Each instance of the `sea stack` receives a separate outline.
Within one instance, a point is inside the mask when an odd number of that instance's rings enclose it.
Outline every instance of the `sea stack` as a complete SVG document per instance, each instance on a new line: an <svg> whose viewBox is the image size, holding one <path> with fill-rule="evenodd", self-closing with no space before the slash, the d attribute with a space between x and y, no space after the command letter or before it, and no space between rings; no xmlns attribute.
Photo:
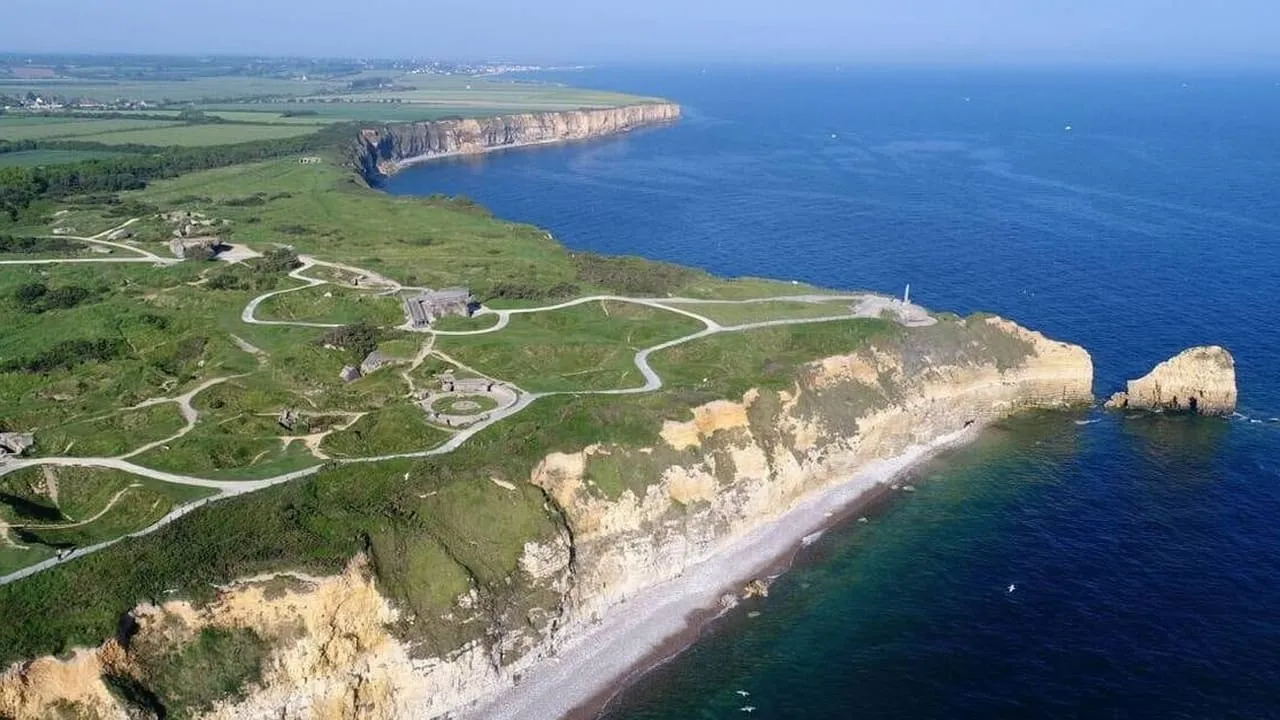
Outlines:
<svg viewBox="0 0 1280 720"><path fill-rule="evenodd" d="M1182 412L1206 415L1228 415L1235 410L1237 399L1234 358L1227 350L1219 346L1200 346L1187 349L1174 357L1161 363L1145 376L1127 383L1127 391L1115 393L1106 404L1106 408Z"/></svg>

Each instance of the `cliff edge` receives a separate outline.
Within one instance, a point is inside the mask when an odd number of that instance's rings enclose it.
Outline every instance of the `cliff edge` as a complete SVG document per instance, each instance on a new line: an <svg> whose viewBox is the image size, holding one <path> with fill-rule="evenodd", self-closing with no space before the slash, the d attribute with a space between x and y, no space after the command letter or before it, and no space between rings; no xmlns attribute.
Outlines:
<svg viewBox="0 0 1280 720"><path fill-rule="evenodd" d="M476 154L502 149L589 139L628 132L637 128L674 121L680 117L680 107L672 103L647 103L611 108L504 115L485 118L452 119L368 128L361 131L355 151L354 163L366 179L371 182L394 173L406 166L442 157Z"/></svg>
<svg viewBox="0 0 1280 720"><path fill-rule="evenodd" d="M1234 359L1227 350L1219 346L1201 346L1187 349L1176 356L1159 364L1144 377L1127 382L1127 391L1115 393L1106 403L1106 408L1157 411L1186 412L1205 415L1228 415L1234 411L1237 403L1237 391Z"/></svg>

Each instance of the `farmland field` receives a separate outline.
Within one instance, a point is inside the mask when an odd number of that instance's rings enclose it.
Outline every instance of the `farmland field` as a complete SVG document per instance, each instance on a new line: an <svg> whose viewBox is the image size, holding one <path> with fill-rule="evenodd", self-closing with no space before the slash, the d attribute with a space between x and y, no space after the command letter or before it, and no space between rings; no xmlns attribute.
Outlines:
<svg viewBox="0 0 1280 720"><path fill-rule="evenodd" d="M207 105L200 108L211 114L222 115L226 113L248 113L247 108L252 108L251 112L272 117L287 112L315 112L317 115L308 115L285 120L308 120L321 123L352 121L405 122L436 119L442 117L459 115L459 110L454 107L438 107L422 104L412 104L385 102L277 102L248 104L232 103Z"/></svg>
<svg viewBox="0 0 1280 720"><path fill-rule="evenodd" d="M209 146L270 139L279 139L308 134L316 130L317 126L210 124L161 127L122 132L107 132L95 135L86 135L79 138L86 141L103 143L108 145L131 144L162 146Z"/></svg>
<svg viewBox="0 0 1280 720"><path fill-rule="evenodd" d="M234 122L299 125L329 124L335 119L309 114L293 117L286 117L278 111L236 110L210 112L206 114ZM255 107L251 105L247 107Z"/></svg>
<svg viewBox="0 0 1280 720"><path fill-rule="evenodd" d="M424 87L409 90L380 93L358 93L338 95L339 99L349 102L376 102L384 98L394 98L403 104L426 104L438 107L496 107L536 109L570 109L584 107L614 107L635 102L641 98L617 93L576 89L545 85L488 82L471 84Z"/></svg>
<svg viewBox="0 0 1280 720"><path fill-rule="evenodd" d="M118 153L103 151L40 150L0 153L0 168L7 167L30 167L75 162L113 157L118 156Z"/></svg>
<svg viewBox="0 0 1280 720"><path fill-rule="evenodd" d="M0 121L0 140L36 140L62 138L75 138L80 139L92 135L101 135L124 131L143 130L169 127L173 125L162 121L134 119L91 119L35 117L2 117ZM130 139L116 142L135 142ZM93 141L103 141L94 136Z"/></svg>
<svg viewBox="0 0 1280 720"><path fill-rule="evenodd" d="M38 94L53 93L65 96L85 97L104 102L125 98L156 103L226 100L256 96L294 96L314 93L337 87L342 87L342 83L330 83L260 77L227 76L189 79L180 81L106 81L66 80L0 80L0 93L18 96L30 92Z"/></svg>

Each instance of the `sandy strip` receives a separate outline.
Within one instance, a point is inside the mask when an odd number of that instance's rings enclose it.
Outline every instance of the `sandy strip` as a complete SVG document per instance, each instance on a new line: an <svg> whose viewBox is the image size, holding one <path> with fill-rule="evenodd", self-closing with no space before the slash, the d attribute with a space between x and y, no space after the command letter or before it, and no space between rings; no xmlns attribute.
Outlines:
<svg viewBox="0 0 1280 720"><path fill-rule="evenodd" d="M895 458L873 462L852 478L804 500L785 514L741 537L713 557L687 569L682 576L643 591L610 609L600 623L562 645L559 655L524 670L518 685L463 713L459 717L489 720L549 719L567 716L593 717L609 699L624 687L626 682L680 648L671 646L683 635L688 643L697 636L687 631L716 606L724 593L739 591L742 584L796 551L807 536L830 525L835 517L869 493L941 450L974 438L977 426L939 438L931 444L914 446Z"/></svg>

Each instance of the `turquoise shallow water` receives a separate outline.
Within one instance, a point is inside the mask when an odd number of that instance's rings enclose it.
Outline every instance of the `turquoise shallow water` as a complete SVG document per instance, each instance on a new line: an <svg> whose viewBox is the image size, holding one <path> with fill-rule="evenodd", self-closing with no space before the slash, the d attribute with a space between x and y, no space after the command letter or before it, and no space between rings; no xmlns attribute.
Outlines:
<svg viewBox="0 0 1280 720"><path fill-rule="evenodd" d="M744 607L708 629L699 643L625 692L608 710L609 719L746 717L786 718L1053 717L1280 717L1280 444L1279 327L1272 320L1280 301L1280 145L1273 142L1280 119L1280 78L1059 73L895 73L713 68L598 72L564 77L565 81L672 97L687 108L680 124L593 143L504 154L413 169L389 181L390 193L466 193L505 216L545 226L571 247L673 260L723 273L795 278L830 286L895 291L911 281L914 298L939 309L991 310L1087 347L1094 355L1101 394L1188 345L1217 342L1237 356L1243 416L1229 420L1127 419L1099 413L1020 418L916 472L918 492L889 499L866 522L842 525L805 550L764 600Z"/></svg>

